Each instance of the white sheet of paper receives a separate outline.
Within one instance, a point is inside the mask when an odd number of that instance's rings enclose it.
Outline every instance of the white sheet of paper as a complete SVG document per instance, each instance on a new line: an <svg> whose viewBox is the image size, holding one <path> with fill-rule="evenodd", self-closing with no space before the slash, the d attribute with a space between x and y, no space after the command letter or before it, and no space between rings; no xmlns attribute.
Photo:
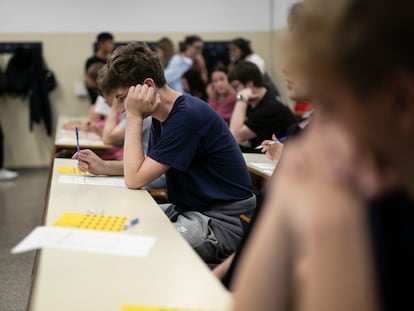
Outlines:
<svg viewBox="0 0 414 311"><path fill-rule="evenodd" d="M120 177L110 177L94 176L72 175L60 175L58 179L59 182L66 183L78 184L97 185L107 186L126 187L125 183L124 178Z"/></svg>
<svg viewBox="0 0 414 311"><path fill-rule="evenodd" d="M80 138L79 141L81 148L83 145L92 146L102 146L105 144L101 141L103 140L94 139ZM67 144L76 145L76 138L64 137L60 137L62 138L58 138L55 143L58 144Z"/></svg>
<svg viewBox="0 0 414 311"><path fill-rule="evenodd" d="M14 254L25 252L45 247L88 252L137 257L144 257L148 255L156 240L154 237L132 235L121 233L70 228L43 226L37 227L17 245L10 251Z"/></svg>

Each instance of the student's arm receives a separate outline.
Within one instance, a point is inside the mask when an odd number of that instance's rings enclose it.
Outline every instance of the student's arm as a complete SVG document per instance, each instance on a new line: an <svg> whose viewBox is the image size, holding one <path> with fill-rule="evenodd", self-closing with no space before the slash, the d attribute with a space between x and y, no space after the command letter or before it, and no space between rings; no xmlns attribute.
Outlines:
<svg viewBox="0 0 414 311"><path fill-rule="evenodd" d="M128 188L140 188L144 186L167 171L169 167L145 156L142 141L142 133L143 119L157 108L160 100L156 93L154 88L145 84L143 85L138 85L129 89L128 95L126 101L126 113L127 123L125 136L124 153L124 168L125 182Z"/></svg>
<svg viewBox="0 0 414 311"><path fill-rule="evenodd" d="M219 279L222 279L225 275L229 269L230 266L234 258L235 253L234 255L234 253L228 257L221 263L214 268L212 272L214 276L215 276Z"/></svg>
<svg viewBox="0 0 414 311"><path fill-rule="evenodd" d="M89 172L96 175L123 175L123 161L107 161L103 160L92 151L88 149L85 149L73 155L72 159L79 159L78 167L81 171L85 172Z"/></svg>
<svg viewBox="0 0 414 311"><path fill-rule="evenodd" d="M196 58L201 71L200 72L201 77L204 83L207 83L208 81L208 73L206 65L205 60L202 54L197 54Z"/></svg>
<svg viewBox="0 0 414 311"><path fill-rule="evenodd" d="M230 129L237 143L239 144L244 141L253 139L253 138L257 137L257 134L251 130L245 125L246 113L247 108L248 104L247 101L237 100L236 104L234 108L232 116L230 120Z"/></svg>
<svg viewBox="0 0 414 311"><path fill-rule="evenodd" d="M118 114L119 108L118 110L117 104L114 103L111 108L111 111L105 122L104 128L103 129L103 133L102 137L105 144L122 146L124 143L125 129L122 127L118 125Z"/></svg>
<svg viewBox="0 0 414 311"><path fill-rule="evenodd" d="M183 75L192 65L192 60L189 58L183 55L175 54L170 60L167 66L164 71L165 76L167 81L167 83L171 83L175 81L180 80Z"/></svg>

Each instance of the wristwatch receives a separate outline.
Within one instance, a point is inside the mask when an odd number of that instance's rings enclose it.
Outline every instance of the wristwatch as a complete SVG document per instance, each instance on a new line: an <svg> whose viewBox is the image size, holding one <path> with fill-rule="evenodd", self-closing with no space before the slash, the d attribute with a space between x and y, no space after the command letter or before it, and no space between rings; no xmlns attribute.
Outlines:
<svg viewBox="0 0 414 311"><path fill-rule="evenodd" d="M236 99L239 101L247 102L248 101L248 97L243 95L244 94L237 94Z"/></svg>

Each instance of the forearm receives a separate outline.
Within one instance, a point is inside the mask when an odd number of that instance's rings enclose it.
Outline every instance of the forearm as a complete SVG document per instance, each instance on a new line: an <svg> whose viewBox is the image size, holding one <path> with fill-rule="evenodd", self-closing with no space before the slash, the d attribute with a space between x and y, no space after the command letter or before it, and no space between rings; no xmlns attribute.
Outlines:
<svg viewBox="0 0 414 311"><path fill-rule="evenodd" d="M139 188L145 185L141 179L139 175L139 171L145 159L145 156L142 143L142 132L143 116L127 115L127 123L125 135L124 154L124 172L126 185L130 188Z"/></svg>
<svg viewBox="0 0 414 311"><path fill-rule="evenodd" d="M111 111L105 122L102 135L104 143L109 144L114 144L111 134L113 130L117 127L118 121L118 114L117 110L113 107L112 107Z"/></svg>
<svg viewBox="0 0 414 311"><path fill-rule="evenodd" d="M120 176L124 175L123 161L119 161L116 160L112 161L105 161L105 166L104 170L105 170L104 174L107 175L116 176Z"/></svg>
<svg viewBox="0 0 414 311"><path fill-rule="evenodd" d="M247 103L244 102L239 100L240 101L237 101L235 106L233 112L232 116L230 120L230 129L237 142L237 143L241 143L242 139L241 138L241 133L246 117Z"/></svg>
<svg viewBox="0 0 414 311"><path fill-rule="evenodd" d="M228 270L234 258L234 253L228 257L221 263L217 266L216 266L212 272L218 279L222 279L224 277Z"/></svg>

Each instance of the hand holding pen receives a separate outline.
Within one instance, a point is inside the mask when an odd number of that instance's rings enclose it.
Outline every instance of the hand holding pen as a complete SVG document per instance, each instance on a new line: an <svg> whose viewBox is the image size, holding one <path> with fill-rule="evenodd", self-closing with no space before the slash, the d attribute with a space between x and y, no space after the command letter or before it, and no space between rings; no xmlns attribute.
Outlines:
<svg viewBox="0 0 414 311"><path fill-rule="evenodd" d="M283 147L284 146L282 142L284 141L286 137L281 137L283 138L278 139L274 133L272 136L272 140L267 140L263 141L261 145L256 147L255 149L257 150L261 149L261 152L266 154L270 160L274 161L278 161L282 155Z"/></svg>

